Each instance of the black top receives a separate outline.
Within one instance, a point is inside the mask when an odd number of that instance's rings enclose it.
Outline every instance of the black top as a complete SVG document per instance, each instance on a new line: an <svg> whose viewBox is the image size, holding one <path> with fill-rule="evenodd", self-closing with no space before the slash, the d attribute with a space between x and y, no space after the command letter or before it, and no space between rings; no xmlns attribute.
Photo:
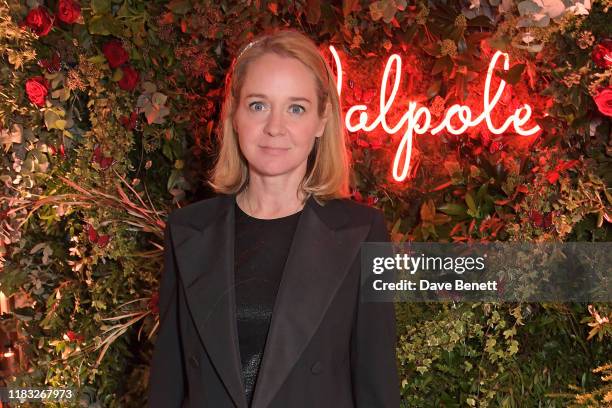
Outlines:
<svg viewBox="0 0 612 408"><path fill-rule="evenodd" d="M242 373L248 405L250 405L270 325L273 308L287 257L301 211L288 216L272 219L260 219L249 216L235 202L235 273L236 317L242 367Z"/></svg>

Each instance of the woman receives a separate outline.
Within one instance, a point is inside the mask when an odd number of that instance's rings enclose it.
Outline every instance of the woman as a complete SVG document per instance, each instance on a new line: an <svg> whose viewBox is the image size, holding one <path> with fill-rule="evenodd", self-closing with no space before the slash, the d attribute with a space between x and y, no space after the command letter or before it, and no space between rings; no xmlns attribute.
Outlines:
<svg viewBox="0 0 612 408"><path fill-rule="evenodd" d="M399 408L399 386L395 356L396 327L393 303L360 303L360 246L363 241L390 241L382 211L348 200L349 167L338 95L331 70L312 41L300 33L287 30L264 36L248 44L234 61L226 81L227 91L222 114L222 146L209 182L220 195L171 212L165 232L165 267L160 286L160 326L153 357L149 385L149 407L332 408Z"/></svg>

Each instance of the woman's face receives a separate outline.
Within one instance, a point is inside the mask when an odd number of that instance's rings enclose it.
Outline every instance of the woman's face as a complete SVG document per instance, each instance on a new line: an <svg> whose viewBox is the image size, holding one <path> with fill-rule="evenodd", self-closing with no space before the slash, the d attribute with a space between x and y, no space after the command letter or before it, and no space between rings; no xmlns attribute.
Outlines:
<svg viewBox="0 0 612 408"><path fill-rule="evenodd" d="M322 135L327 119L319 117L318 112L316 86L314 74L299 60L271 53L267 53L252 62L248 67L233 120L234 129L237 133L240 147L249 164L250 175L271 176L294 176L301 181L306 171L307 159L313 147L316 138Z"/></svg>

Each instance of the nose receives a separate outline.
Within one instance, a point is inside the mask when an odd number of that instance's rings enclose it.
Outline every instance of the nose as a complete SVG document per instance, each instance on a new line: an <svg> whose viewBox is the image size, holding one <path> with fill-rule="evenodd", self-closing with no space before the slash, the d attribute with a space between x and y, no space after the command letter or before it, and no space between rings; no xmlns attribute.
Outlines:
<svg viewBox="0 0 612 408"><path fill-rule="evenodd" d="M286 133L285 125L286 127L285 119L283 116L283 112L277 109L271 109L266 122L264 130L268 135L273 136L282 135Z"/></svg>

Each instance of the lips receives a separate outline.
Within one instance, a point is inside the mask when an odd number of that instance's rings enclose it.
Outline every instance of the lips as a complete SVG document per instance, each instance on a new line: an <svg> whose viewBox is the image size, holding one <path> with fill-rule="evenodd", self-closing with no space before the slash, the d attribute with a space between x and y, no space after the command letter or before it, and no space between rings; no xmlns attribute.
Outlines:
<svg viewBox="0 0 612 408"><path fill-rule="evenodd" d="M272 155L281 155L286 153L289 149L287 148L278 148L262 146L261 145L261 149L267 154Z"/></svg>

